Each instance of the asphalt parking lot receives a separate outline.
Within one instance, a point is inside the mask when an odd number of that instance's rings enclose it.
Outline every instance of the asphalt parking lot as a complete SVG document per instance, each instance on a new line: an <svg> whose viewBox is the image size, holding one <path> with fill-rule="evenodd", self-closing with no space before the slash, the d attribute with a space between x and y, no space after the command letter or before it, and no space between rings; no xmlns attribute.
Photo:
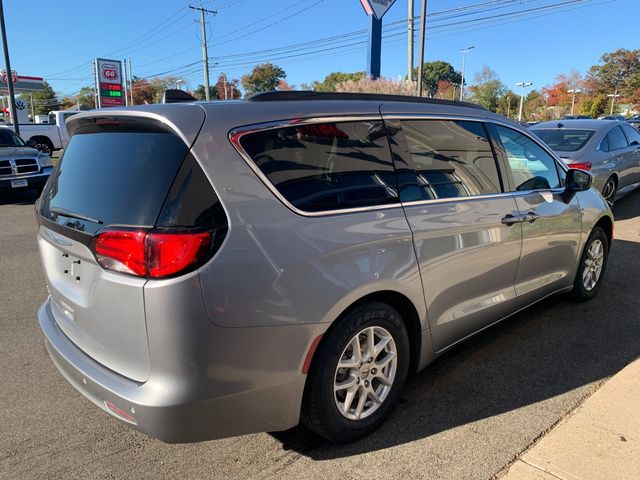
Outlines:
<svg viewBox="0 0 640 480"><path fill-rule="evenodd" d="M579 404L611 376L640 355L639 289L640 263L640 191L619 201L614 209L617 222L607 278L596 300L578 305L562 297L550 298L445 354L428 369L410 378L399 405L380 430L364 440L345 446L330 445L300 427L275 434L259 434L190 445L167 445L126 428L85 400L56 371L47 355L34 313L47 294L36 250L33 205L35 194L27 192L0 197L0 459L0 479L115 478L299 478L348 479L355 478L488 479L497 474L522 451Z"/></svg>

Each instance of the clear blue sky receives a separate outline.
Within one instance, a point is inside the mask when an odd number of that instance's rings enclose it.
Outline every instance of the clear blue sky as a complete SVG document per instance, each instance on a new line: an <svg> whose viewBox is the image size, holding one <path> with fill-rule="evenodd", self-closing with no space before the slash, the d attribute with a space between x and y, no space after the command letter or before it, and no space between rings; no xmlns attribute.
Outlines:
<svg viewBox="0 0 640 480"><path fill-rule="evenodd" d="M476 48L468 55L466 71L469 81L484 63L497 72L501 80L512 89L517 81L532 81L535 89L552 83L557 75L575 69L583 73L605 53L622 47L630 49L640 48L637 24L640 12L640 0L428 0L426 60L446 60L460 70L461 62L460 48L472 45ZM134 74L143 78L168 72L186 79L191 89L202 83L200 35L199 14L189 9L187 0L112 0L108 2L68 0L5 0L5 14L12 68L22 75L44 76L61 95L75 93L80 87L92 84L90 60L97 56L132 59ZM226 0L204 1L194 0L194 4L218 10L218 15L209 17L209 55L218 65L212 67L212 79L220 70L239 78L256 62L271 61L286 69L288 83L297 85L324 77L328 72L364 70L366 65L366 42L366 34L353 33L367 28L368 20L358 0ZM382 65L382 75L392 77L405 76L407 71L406 26L401 21L407 18L407 0L397 0L384 18ZM415 0L415 12L419 14L420 0ZM559 3L565 3L561 8L544 8ZM529 9L539 9L512 16Z"/></svg>

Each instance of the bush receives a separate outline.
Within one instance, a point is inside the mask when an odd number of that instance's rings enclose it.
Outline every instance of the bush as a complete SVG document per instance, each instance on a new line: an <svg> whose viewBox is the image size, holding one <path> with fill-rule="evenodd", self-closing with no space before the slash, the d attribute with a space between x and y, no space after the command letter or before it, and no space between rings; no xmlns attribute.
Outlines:
<svg viewBox="0 0 640 480"><path fill-rule="evenodd" d="M356 81L350 80L336 84L336 92L363 93L368 93L389 94L415 96L417 89L416 83L414 82L403 80L398 81L381 77L375 80L369 77L367 77Z"/></svg>

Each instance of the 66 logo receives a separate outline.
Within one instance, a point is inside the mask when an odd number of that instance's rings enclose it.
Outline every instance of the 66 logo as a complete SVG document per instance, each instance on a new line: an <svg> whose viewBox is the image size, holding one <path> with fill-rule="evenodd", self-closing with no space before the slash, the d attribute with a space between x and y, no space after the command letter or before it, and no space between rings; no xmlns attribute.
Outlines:
<svg viewBox="0 0 640 480"><path fill-rule="evenodd" d="M118 77L118 70L115 64L109 63L106 63L102 64L102 77L108 80L116 80Z"/></svg>

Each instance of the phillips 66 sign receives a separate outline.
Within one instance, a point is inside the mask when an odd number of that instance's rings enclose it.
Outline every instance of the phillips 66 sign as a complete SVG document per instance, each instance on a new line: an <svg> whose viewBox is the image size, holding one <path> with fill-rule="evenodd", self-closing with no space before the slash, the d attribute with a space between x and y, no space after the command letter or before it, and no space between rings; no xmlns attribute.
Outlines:
<svg viewBox="0 0 640 480"><path fill-rule="evenodd" d="M95 62L96 70L96 90L98 93L98 108L109 107L118 107L124 105L123 86L123 68L121 60L112 60L97 58Z"/></svg>

